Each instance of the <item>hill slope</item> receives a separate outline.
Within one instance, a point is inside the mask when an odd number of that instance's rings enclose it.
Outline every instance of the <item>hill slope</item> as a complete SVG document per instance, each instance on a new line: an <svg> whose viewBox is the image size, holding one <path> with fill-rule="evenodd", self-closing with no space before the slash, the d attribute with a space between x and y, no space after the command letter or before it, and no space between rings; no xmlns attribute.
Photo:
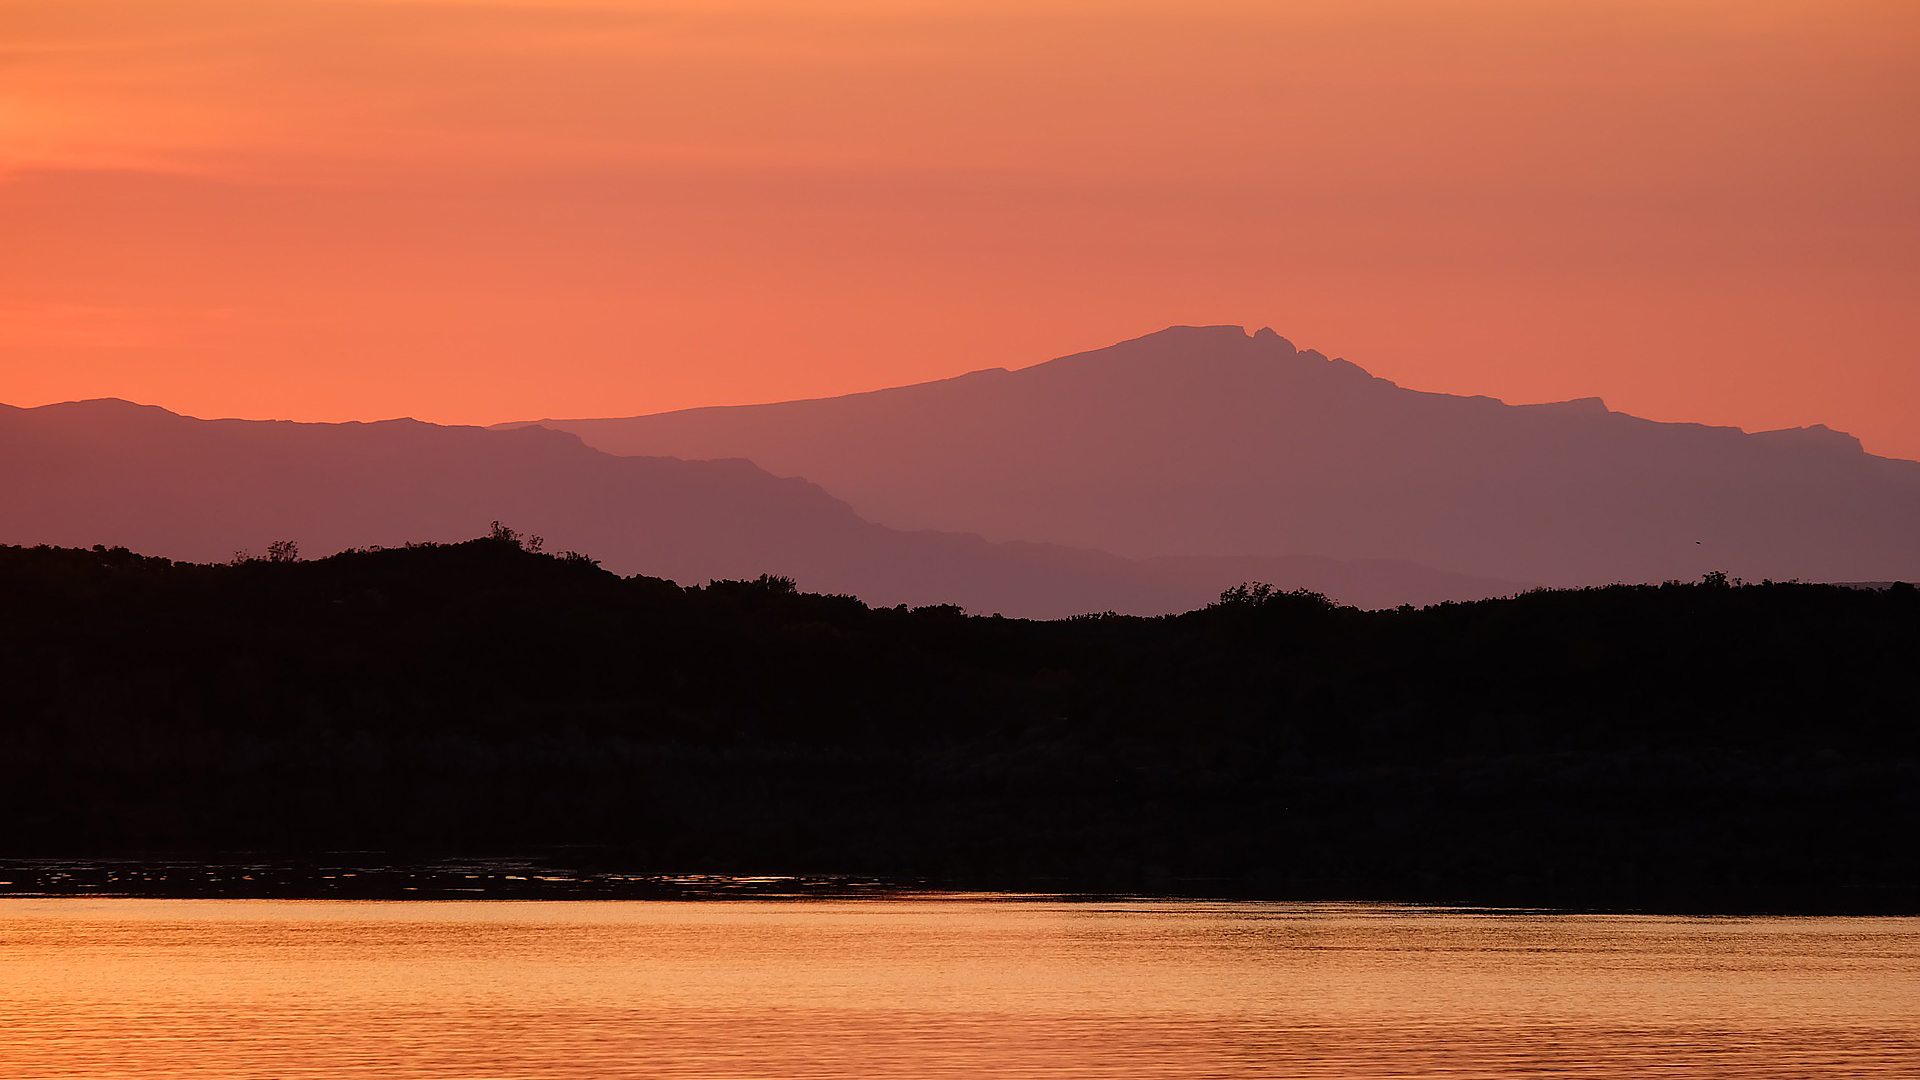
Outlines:
<svg viewBox="0 0 1920 1080"><path fill-rule="evenodd" d="M442 857L594 845L601 865L659 872L852 873L1042 887L1741 909L1920 910L1920 684L1910 674L1920 643L1920 592L1797 585L1617 587L1397 612L1340 610L1305 597L1248 595L1183 617L1032 622L886 609L749 582L686 590L484 540L285 564L181 566L114 551L0 548L0 680L9 695L0 734L0 858L255 850L295 857L346 848Z"/></svg>
<svg viewBox="0 0 1920 1080"><path fill-rule="evenodd" d="M1104 549L1132 556L1315 553L1347 559L1395 558L1480 575L1563 584L1690 579L1715 568L1752 578L1913 579L1920 571L1920 463L1868 456L1852 437L1820 427L1753 434L1727 428L1653 422L1610 411L1596 399L1533 406L1408 390L1264 331L1249 335L1239 327L1182 327L1015 371L992 369L948 380L829 399L684 411L623 419L539 421L615 453L747 458L778 475L803 475L831 489L871 520L899 527L947 529Z"/></svg>
<svg viewBox="0 0 1920 1080"><path fill-rule="evenodd" d="M1099 610L1148 613L1190 609L1249 576L1315 589L1367 606L1496 595L1517 586L1394 564L1344 564L1319 559L1142 563L1098 552L1035 544L996 544L960 533L904 532L872 524L812 483L775 477L743 460L698 461L614 456L589 448L573 435L539 429L496 431L401 421L325 424L190 419L153 407L107 400L25 409L0 406L0 542L125 546L174 558L214 561L285 537L311 555L418 540L454 540L478 535L494 518L545 537L552 550L589 550L623 573L641 572L688 583L769 573L790 576L811 590L855 594L875 604L960 604L972 610L1042 618Z"/></svg>

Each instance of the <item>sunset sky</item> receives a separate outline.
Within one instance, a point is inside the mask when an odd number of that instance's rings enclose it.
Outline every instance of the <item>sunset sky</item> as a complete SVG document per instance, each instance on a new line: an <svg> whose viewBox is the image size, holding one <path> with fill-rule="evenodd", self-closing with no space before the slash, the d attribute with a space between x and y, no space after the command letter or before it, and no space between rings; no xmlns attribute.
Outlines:
<svg viewBox="0 0 1920 1080"><path fill-rule="evenodd" d="M1920 458L1920 5L1908 0L1478 0L779 2L596 0L0 0L0 401L21 405L111 394L201 415L339 419L409 415L448 423L595 415L838 393L1036 361L1180 323L1260 324L1409 386L1534 401L1598 394L1627 412L1761 428L1823 422L1858 433L1873 451Z"/></svg>

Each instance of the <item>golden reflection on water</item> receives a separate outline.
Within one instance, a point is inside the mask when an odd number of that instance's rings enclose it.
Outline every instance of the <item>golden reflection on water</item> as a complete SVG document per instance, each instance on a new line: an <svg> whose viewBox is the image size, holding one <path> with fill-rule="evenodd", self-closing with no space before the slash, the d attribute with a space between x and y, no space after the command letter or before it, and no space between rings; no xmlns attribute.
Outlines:
<svg viewBox="0 0 1920 1080"><path fill-rule="evenodd" d="M948 898L887 901L563 902L389 902L84 899L0 899L0 1077L385 1077L434 1078L1061 1077L1920 1076L1920 919L1726 919L1498 914L1367 906L1234 903L990 901Z"/></svg>

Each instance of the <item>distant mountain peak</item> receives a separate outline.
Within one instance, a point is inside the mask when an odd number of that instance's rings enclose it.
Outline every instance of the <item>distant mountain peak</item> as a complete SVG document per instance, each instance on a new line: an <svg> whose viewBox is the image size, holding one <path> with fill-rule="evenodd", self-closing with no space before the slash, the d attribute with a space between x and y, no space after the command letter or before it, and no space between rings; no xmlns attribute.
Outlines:
<svg viewBox="0 0 1920 1080"><path fill-rule="evenodd" d="M1173 341L1188 342L1210 340L1233 342L1249 340L1253 337L1244 326L1235 324L1175 324L1118 344L1124 345L1152 341Z"/></svg>
<svg viewBox="0 0 1920 1080"><path fill-rule="evenodd" d="M1777 429L1752 433L1757 437L1773 442L1852 453L1865 453L1864 446L1860 439L1850 433L1834 429L1823 423L1817 423L1807 426Z"/></svg>
<svg viewBox="0 0 1920 1080"><path fill-rule="evenodd" d="M1289 340L1267 326L1251 332L1241 325L1225 324L1217 325L1175 325L1104 347L1075 353L1021 368L1017 372L1061 371L1069 369L1103 373L1130 369L1140 373L1179 373L1219 366L1252 370L1272 364L1292 362L1302 358L1327 363L1327 356L1313 352L1302 352Z"/></svg>
<svg viewBox="0 0 1920 1080"><path fill-rule="evenodd" d="M1609 414L1613 411L1608 407L1603 398L1596 396L1584 396L1577 398L1552 402L1541 403L1529 407L1555 410L1561 412L1593 415L1597 416Z"/></svg>
<svg viewBox="0 0 1920 1080"><path fill-rule="evenodd" d="M777 474L805 476L845 499L870 520L904 529L941 529L1107 550L1128 556L1214 557L1316 553L1347 558L1396 559L1492 578L1566 584L1687 579L1716 568L1751 578L1889 580L1912 575L1920 557L1910 538L1920 527L1920 464L1867 457L1853 437L1819 426L1749 435L1733 427L1656 422L1613 410L1599 397L1516 406L1499 399L1405 389L1344 360L1296 348L1271 327L1179 326L968 383L934 383L826 401L558 424L610 453L747 458Z"/></svg>
<svg viewBox="0 0 1920 1080"><path fill-rule="evenodd" d="M1188 350L1230 350L1234 352L1247 352L1253 347L1290 354L1299 351L1292 342L1267 326L1250 332L1245 326L1236 324L1211 324L1199 325L1175 324L1113 345L1077 354L1084 355L1145 347L1156 348L1164 347Z"/></svg>
<svg viewBox="0 0 1920 1080"><path fill-rule="evenodd" d="M150 414L180 415L160 406L140 403L117 397L102 397L47 404L38 408L53 410L66 410L87 412L116 413L136 412Z"/></svg>

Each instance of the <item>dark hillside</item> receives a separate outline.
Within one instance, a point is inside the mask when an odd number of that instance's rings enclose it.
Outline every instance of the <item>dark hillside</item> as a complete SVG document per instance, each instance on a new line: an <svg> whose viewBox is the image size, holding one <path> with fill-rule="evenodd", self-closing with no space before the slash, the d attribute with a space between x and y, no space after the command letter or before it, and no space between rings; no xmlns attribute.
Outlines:
<svg viewBox="0 0 1920 1080"><path fill-rule="evenodd" d="M1399 612L1360 612L1305 595L1246 590L1186 616L1026 622L796 593L776 579L685 588L486 540L282 562L188 565L106 549L0 548L0 679L8 690L0 737L0 857L380 850L413 857L557 850L639 870L840 872L1004 885L1736 909L1920 910L1919 591L1719 582L1552 592Z"/></svg>

